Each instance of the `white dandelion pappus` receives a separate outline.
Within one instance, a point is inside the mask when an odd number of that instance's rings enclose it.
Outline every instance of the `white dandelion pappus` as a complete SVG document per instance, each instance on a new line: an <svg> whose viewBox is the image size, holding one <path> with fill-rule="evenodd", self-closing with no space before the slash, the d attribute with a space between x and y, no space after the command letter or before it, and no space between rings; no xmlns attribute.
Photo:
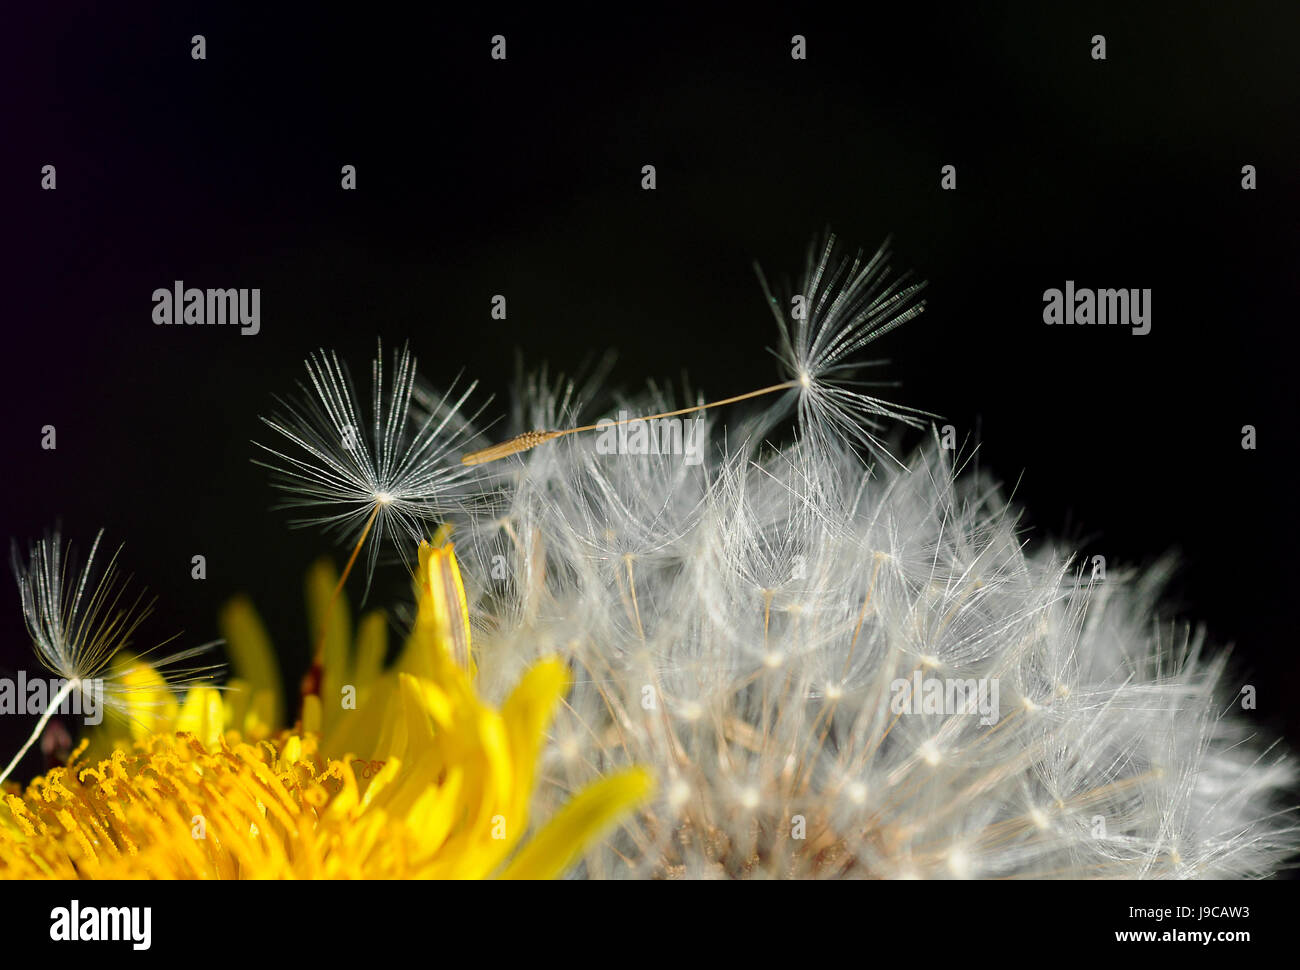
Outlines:
<svg viewBox="0 0 1300 970"><path fill-rule="evenodd" d="M860 349L923 312L925 301L916 297L926 286L925 282L907 283L909 273L894 278L889 263L889 239L867 260L861 248L851 255L838 247L835 235L828 232L822 246L810 245L801 290L782 305L773 294L759 265L754 268L780 331L780 345L773 352L790 378L785 386L796 391L800 429L828 441L842 440L864 446L870 453L893 458L875 433L886 427L881 419L890 419L917 428L925 428L923 418L937 415L888 402L858 388L889 385L855 379L862 370L885 362L854 360Z"/></svg>
<svg viewBox="0 0 1300 970"><path fill-rule="evenodd" d="M554 724L538 798L548 811L594 777L627 764L650 764L662 782L657 799L583 863L587 876L779 878L1251 878L1276 874L1300 846L1296 815L1280 804L1297 779L1293 760L1251 736L1252 726L1229 706L1222 662L1205 656L1202 636L1158 621L1159 567L1093 584L1054 549L1028 546L1014 505L993 482L932 442L904 466L884 461L865 469L851 443L813 432L775 449L743 436L679 479L645 456L597 456L574 441L520 455L515 483L500 496L517 531L531 537L507 555L509 582L492 582L479 556L465 564L483 676L557 653L573 670L573 688Z"/></svg>
<svg viewBox="0 0 1300 970"><path fill-rule="evenodd" d="M352 560L373 532L367 556L367 586L386 536L398 533L397 549L405 555L426 535L427 525L456 509L471 493L472 473L452 457L476 434L462 409L478 384L474 381L456 397L455 385L440 397L428 400L422 416L413 414L412 401L416 386L416 361L406 346L393 354L391 383L386 384L381 345L372 364L372 404L368 422L364 420L348 370L335 353L319 350L305 361L311 387L299 383L303 395L297 400L276 398L284 411L260 420L299 449L299 456L254 441L271 459L253 461L271 470L273 483L289 496L278 507L317 510L321 513L293 521L294 526L321 525L350 540L359 535Z"/></svg>
<svg viewBox="0 0 1300 970"><path fill-rule="evenodd" d="M134 664L112 670L115 659L128 645L152 609L152 601L145 603L143 591L128 598L129 581L122 578L116 565L121 546L100 571L96 558L104 531L98 532L83 567L77 569L70 544L65 551L58 529L33 544L25 563L15 542L12 548L12 563L18 586L24 620L39 662L66 683L52 697L31 735L0 776L0 783L11 774L63 701L77 691L90 703L100 702L105 710L132 721L132 711L141 704L140 696L158 691L156 684L137 686L131 681L145 666L156 672L169 691L206 683L224 665L179 666L219 645L220 640L159 656L167 641L137 654Z"/></svg>

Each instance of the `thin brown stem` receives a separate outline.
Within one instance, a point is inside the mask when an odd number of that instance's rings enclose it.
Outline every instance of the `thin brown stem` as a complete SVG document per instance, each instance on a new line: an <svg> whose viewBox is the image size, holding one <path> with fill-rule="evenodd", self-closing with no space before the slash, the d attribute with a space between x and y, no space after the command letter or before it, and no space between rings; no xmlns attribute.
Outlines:
<svg viewBox="0 0 1300 970"><path fill-rule="evenodd" d="M559 430L537 430L529 431L488 447L464 455L461 460L464 465L475 465L487 463L530 450L548 441L570 435L638 421L650 421L698 412L739 402L768 394L791 389L800 385L800 381L789 381L709 403L651 415L628 418Z"/></svg>

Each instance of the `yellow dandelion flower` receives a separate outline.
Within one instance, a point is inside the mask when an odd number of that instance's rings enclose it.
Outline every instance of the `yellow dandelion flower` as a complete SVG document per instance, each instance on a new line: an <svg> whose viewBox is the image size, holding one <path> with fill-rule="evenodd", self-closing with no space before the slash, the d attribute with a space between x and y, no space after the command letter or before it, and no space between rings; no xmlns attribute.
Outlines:
<svg viewBox="0 0 1300 970"><path fill-rule="evenodd" d="M347 749L340 758L323 755L319 735L307 729L252 742L227 727L228 705L214 689L191 689L175 713L176 733L157 732L93 765L81 764L85 741L68 766L36 779L23 794L6 794L0 807L0 876L8 878L483 878L548 878L556 876L648 795L652 779L640 768L602 779L580 792L528 840L529 810L538 759L552 715L568 687L568 671L556 660L544 660L526 673L500 709L485 703L474 690L465 598L452 546L420 546L419 608L407 660L417 671L396 670L376 678L364 706L375 731L353 730L369 747Z"/></svg>

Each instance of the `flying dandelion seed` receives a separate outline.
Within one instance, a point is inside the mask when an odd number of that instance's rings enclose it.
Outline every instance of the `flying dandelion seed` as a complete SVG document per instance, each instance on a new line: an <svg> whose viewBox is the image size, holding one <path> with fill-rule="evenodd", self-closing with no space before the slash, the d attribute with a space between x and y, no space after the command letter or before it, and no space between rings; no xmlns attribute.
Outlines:
<svg viewBox="0 0 1300 970"><path fill-rule="evenodd" d="M781 383L707 403L659 413L557 430L528 430L506 440L464 455L461 460L466 465L482 465L525 452L555 439L620 424L677 417L786 391L796 401L801 430L828 439L839 436L855 441L871 453L889 455L876 433L884 427L881 419L891 419L920 429L925 426L922 418L936 415L889 403L860 389L880 384L856 379L863 369L882 362L853 360L860 349L924 311L925 302L915 298L925 283L906 283L907 276L893 278L889 265L889 240L868 260L860 249L852 256L841 252L833 234L829 233L817 259L817 245L810 247L802 292L791 296L790 320L770 290L760 268L755 266L766 298L776 316L781 338L776 354L789 378Z"/></svg>
<svg viewBox="0 0 1300 970"><path fill-rule="evenodd" d="M141 694L155 695L159 690L158 683L136 684L136 673L148 666L161 678L166 691L208 682L223 665L181 666L220 643L214 642L159 656L166 642L140 653L131 664L113 664L152 610L152 601L146 602L142 591L131 598L126 591L130 581L122 579L116 565L121 546L100 571L96 558L104 531L97 533L83 568L77 570L70 545L65 551L58 530L33 544L25 562L15 541L12 550L12 562L19 589L23 616L39 662L65 682L52 697L31 735L0 776L2 783L20 762L64 700L79 692L89 705L101 704L105 710L128 720L141 705Z"/></svg>
<svg viewBox="0 0 1300 970"><path fill-rule="evenodd" d="M381 344L372 363L372 404L368 421L364 419L348 370L335 353L319 350L305 361L311 388L301 383L299 399L277 399L283 411L261 420L297 448L296 456L254 441L271 458L254 462L271 470L273 483L288 495L280 507L319 510L320 514L295 520L294 526L320 525L356 542L330 602L339 595L363 547L367 547L367 591L386 537L403 553L425 537L429 526L473 496L472 473L452 457L473 438L476 413L466 418L464 408L477 382L456 396L455 385L441 396L425 394L422 417L415 414L412 401L417 388L416 361L406 346L393 354L391 375L385 376ZM326 630L321 629L316 650L316 661L304 682L303 694L315 693Z"/></svg>
<svg viewBox="0 0 1300 970"><path fill-rule="evenodd" d="M271 470L273 483L288 495L280 507L321 510L321 514L294 520L294 526L320 525L349 539L374 533L368 554L368 572L372 572L384 538L396 534L398 549L426 537L427 526L458 506L467 493L468 474L447 456L461 449L475 432L462 410L477 384L472 383L456 398L453 389L436 398L426 397L425 415L417 419L411 410L416 383L416 361L406 346L393 354L391 380L386 382L381 347L372 363L372 406L368 421L364 419L348 370L335 353L322 350L311 354L305 362L311 387L300 383L301 396L295 400L276 398L283 410L261 421L301 450L297 457L255 441L272 459L254 462Z"/></svg>
<svg viewBox="0 0 1300 970"><path fill-rule="evenodd" d="M923 418L937 415L889 403L860 389L882 384L857 379L864 369L884 362L854 360L857 351L923 312L926 301L917 297L926 283L907 283L908 275L892 276L888 239L869 260L860 249L851 255L843 252L830 232L819 250L815 243L809 247L801 293L791 294L784 307L772 293L759 266L755 264L762 288L780 329L780 346L774 353L791 379L784 386L796 391L800 429L827 441L842 440L865 447L871 454L890 455L875 433L884 429L883 418L924 429Z"/></svg>

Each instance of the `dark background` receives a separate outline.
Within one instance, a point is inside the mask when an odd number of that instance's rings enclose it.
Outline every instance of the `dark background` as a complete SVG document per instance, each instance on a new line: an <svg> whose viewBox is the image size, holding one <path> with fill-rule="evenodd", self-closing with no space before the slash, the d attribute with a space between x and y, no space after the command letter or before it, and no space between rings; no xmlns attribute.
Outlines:
<svg viewBox="0 0 1300 970"><path fill-rule="evenodd" d="M825 226L868 249L893 232L897 264L930 281L927 312L877 345L903 386L894 399L934 411L981 443L981 464L1015 488L1031 543L1059 537L1115 566L1180 553L1167 613L1205 622L1259 691L1260 729L1298 744L1296 614L1300 521L1291 473L1298 414L1294 367L1300 18L1294 5L1177 4L1064 12L1028 5L906 15L870 9L860 21L743 5L734 17L667 11L528 16L443 9L429 16L311 5L276 12L177 10L175 4L83 5L5 16L2 38L4 267L1 537L28 542L59 517L83 550L101 525L160 601L148 633L214 639L218 606L236 591L254 596L295 683L307 656L301 577L330 541L313 531L290 532L249 446L273 393L291 390L308 349L334 347L363 375L376 338L412 341L424 373L445 385L460 370L507 395L516 357L568 370L609 347L620 352L613 379L626 387L684 376L716 398L772 383L774 327L751 270L757 258L772 277L799 273L808 239ZM1137 340L1124 328L1047 328L1041 320L1043 290L1065 283L1153 289L1153 332ZM151 292L179 278L194 287L261 287L262 333L245 338L234 328L154 327ZM0 669L31 663L12 584L0 608ZM407 580L394 568L377 575L373 603L402 602ZM6 718L0 736L7 752L31 729ZM790 60L791 34L807 35L808 61ZM492 34L507 35L508 61L488 58ZM939 190L943 164L958 166L957 192ZM488 318L494 293L508 296L508 321ZM357 165L358 191L340 190L341 165ZM40 191L40 167L57 165L58 190ZM1257 166L1259 190L1241 190L1241 165ZM657 166L658 190L640 190L640 167ZM1240 448L1242 424L1258 427L1258 451ZM206 35L207 60L190 59L190 35ZM43 424L57 426L57 451L39 449ZM1106 35L1108 60L1090 59L1092 34ZM207 556L207 581L189 578L194 554Z"/></svg>

